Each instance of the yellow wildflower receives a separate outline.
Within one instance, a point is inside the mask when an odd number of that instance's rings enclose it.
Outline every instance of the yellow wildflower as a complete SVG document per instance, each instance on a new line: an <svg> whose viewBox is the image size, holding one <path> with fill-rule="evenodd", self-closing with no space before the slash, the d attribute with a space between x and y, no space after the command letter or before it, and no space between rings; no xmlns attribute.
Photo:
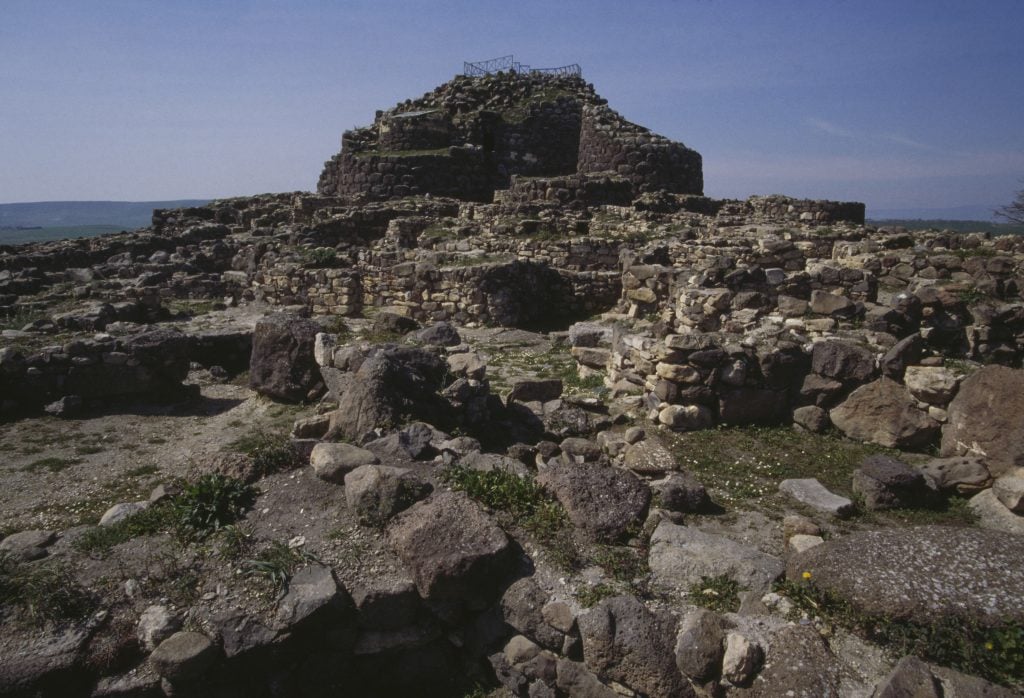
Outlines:
<svg viewBox="0 0 1024 698"><path fill-rule="evenodd" d="M811 572L809 571L804 571L802 574L802 578L805 580L810 580L812 576Z"/></svg>

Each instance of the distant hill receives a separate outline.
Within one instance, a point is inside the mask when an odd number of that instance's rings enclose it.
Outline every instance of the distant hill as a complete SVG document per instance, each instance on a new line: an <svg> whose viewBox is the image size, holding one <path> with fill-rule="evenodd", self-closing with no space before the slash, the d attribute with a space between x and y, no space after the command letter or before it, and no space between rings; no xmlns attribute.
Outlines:
<svg viewBox="0 0 1024 698"><path fill-rule="evenodd" d="M150 226L153 208L173 208L205 205L209 200L174 200L167 201L132 202L114 201L85 201L39 202L0 204L0 230L4 229L8 232L18 228L74 228L86 226L101 226L129 230Z"/></svg>
<svg viewBox="0 0 1024 698"><path fill-rule="evenodd" d="M960 233L970 233L977 232L990 233L998 235L1013 234L1024 234L1024 225L1004 223L995 223L990 221L980 220L918 219L886 218L869 218L866 223L878 226L904 227L910 230L948 230Z"/></svg>

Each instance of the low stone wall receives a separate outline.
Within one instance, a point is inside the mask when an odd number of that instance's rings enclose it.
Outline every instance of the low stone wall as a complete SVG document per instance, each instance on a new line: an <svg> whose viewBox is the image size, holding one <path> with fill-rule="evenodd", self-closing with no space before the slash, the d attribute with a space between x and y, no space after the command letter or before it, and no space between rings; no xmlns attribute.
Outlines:
<svg viewBox="0 0 1024 698"><path fill-rule="evenodd" d="M148 400L169 397L181 398L184 394L181 382L188 374L190 346L188 337L178 332L166 330L153 330L129 337L77 340L26 355L11 346L0 350L0 411L9 414L29 412L67 396L73 396L83 401L119 398L144 397Z"/></svg>
<svg viewBox="0 0 1024 698"><path fill-rule="evenodd" d="M800 200L782 196L767 196L765 197L752 197L746 201L753 214L767 220L812 223L822 223L848 222L856 224L863 224L865 220L865 204L858 202L844 202L824 200Z"/></svg>
<svg viewBox="0 0 1024 698"><path fill-rule="evenodd" d="M629 205L634 195L632 182L624 177L608 175L586 175L581 174L552 178L528 178L512 176L508 190L495 192L494 201L498 204L514 204L540 201L551 202L580 209L590 206L610 205L623 206Z"/></svg>
<svg viewBox="0 0 1024 698"><path fill-rule="evenodd" d="M307 305L313 314L327 314L347 316L355 316L361 314L363 308L364 292L361 273L357 271L337 268L325 269L308 269L289 264L256 273L254 281L260 299L276 305Z"/></svg>

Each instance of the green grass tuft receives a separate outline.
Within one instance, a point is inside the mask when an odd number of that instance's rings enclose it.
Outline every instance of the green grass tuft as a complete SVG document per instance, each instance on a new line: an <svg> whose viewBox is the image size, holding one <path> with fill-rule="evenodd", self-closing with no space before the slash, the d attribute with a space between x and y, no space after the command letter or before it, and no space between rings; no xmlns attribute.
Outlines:
<svg viewBox="0 0 1024 698"><path fill-rule="evenodd" d="M738 611L740 606L739 592L743 590L739 583L727 575L723 574L713 577L702 576L699 581L689 586L688 597L691 602L699 606L721 613Z"/></svg>
<svg viewBox="0 0 1024 698"><path fill-rule="evenodd" d="M29 624L40 626L46 623L80 619L90 614L96 607L96 601L84 588L79 585L69 571L58 563L49 562L25 564L16 562L7 555L0 554L0 608L8 609L13 612L14 617Z"/></svg>
<svg viewBox="0 0 1024 698"><path fill-rule="evenodd" d="M925 623L865 614L846 600L808 581L785 581L776 585L776 591L790 599L800 612L840 626L890 650L894 657L912 654L925 660L1019 689L1024 687L1024 624L1014 623L997 626L987 626L973 620L951 616L936 617Z"/></svg>

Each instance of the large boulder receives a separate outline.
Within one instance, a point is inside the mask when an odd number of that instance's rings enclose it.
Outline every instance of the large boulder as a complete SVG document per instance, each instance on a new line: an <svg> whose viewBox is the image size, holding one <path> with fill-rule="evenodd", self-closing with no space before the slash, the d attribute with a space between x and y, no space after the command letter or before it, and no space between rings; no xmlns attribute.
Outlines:
<svg viewBox="0 0 1024 698"><path fill-rule="evenodd" d="M428 495L433 488L409 469L391 466L370 464L361 466L344 476L345 494L348 505L357 515L361 523L368 525L383 525L396 514Z"/></svg>
<svg viewBox="0 0 1024 698"><path fill-rule="evenodd" d="M615 681L652 698L680 698L696 695L676 666L674 649L676 620L668 613L655 614L633 596L621 596L604 600L577 620L582 637L585 664L601 678Z"/></svg>
<svg viewBox="0 0 1024 698"><path fill-rule="evenodd" d="M477 505L460 492L439 492L409 508L393 519L387 531L387 542L409 569L421 597L449 617L456 617L463 608L480 609L493 600L515 563L513 548L507 536Z"/></svg>
<svg viewBox="0 0 1024 698"><path fill-rule="evenodd" d="M417 417L432 424L445 423L450 415L450 406L437 392L444 387L448 366L446 361L435 353L421 349L386 345L374 348L360 365L340 397L338 410L332 413L329 435L358 440L374 429L393 426L411 417Z"/></svg>
<svg viewBox="0 0 1024 698"><path fill-rule="evenodd" d="M538 473L537 482L553 493L566 510L571 521L584 535L593 540L615 540L621 538L631 527L642 524L652 497L648 486L630 471L608 465L567 463L563 461L552 461Z"/></svg>
<svg viewBox="0 0 1024 698"><path fill-rule="evenodd" d="M257 322L253 336L250 364L250 387L258 393L287 402L300 402L311 398L322 383L320 372L314 357L315 335L323 330L318 324L310 320L286 314L276 314L264 318Z"/></svg>
<svg viewBox="0 0 1024 698"><path fill-rule="evenodd" d="M942 456L964 455L968 453L986 456L986 464L993 475L998 476L1014 466L1024 466L1024 388L1024 370L994 365L982 368L964 380L948 408L948 420L942 435Z"/></svg>
<svg viewBox="0 0 1024 698"><path fill-rule="evenodd" d="M832 409L829 415L833 424L847 436L856 440L875 443L885 447L911 450L924 448L939 435L939 425L917 406L916 402L905 387L888 378L884 377L856 389L842 404Z"/></svg>
<svg viewBox="0 0 1024 698"><path fill-rule="evenodd" d="M922 526L858 532L828 541L789 558L786 577L800 581L807 572L818 587L844 598L863 613L926 623L943 616L954 616L973 621L998 624L1024 621L1024 577L1019 573L1020 561L1024 556L1024 537L996 531L962 527Z"/></svg>

